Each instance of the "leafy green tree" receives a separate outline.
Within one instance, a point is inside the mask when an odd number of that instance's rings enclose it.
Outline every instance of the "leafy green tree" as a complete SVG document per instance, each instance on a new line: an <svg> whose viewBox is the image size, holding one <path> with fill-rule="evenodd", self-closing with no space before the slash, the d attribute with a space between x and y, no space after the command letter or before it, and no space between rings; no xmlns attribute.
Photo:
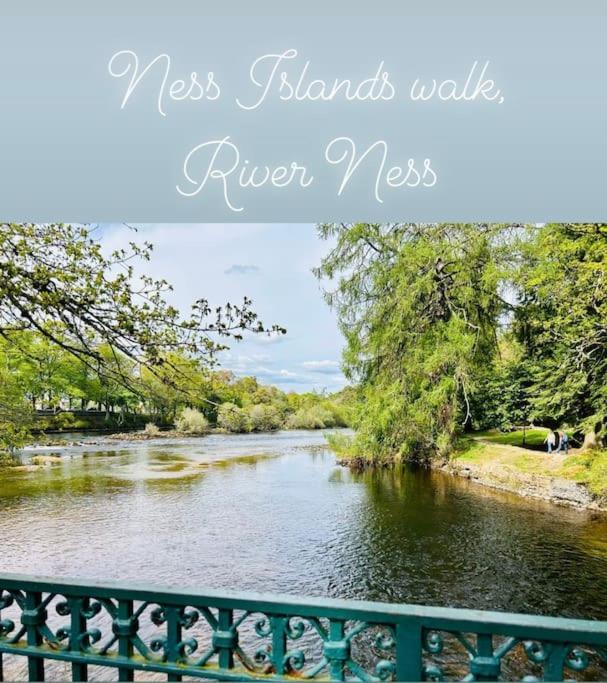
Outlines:
<svg viewBox="0 0 607 683"><path fill-rule="evenodd" d="M585 434L587 443L607 443L607 224L550 224L540 227L529 227L520 244L521 264L516 277L520 300L516 310L514 329L532 366L533 388L532 408L537 420L580 427Z"/></svg>
<svg viewBox="0 0 607 683"><path fill-rule="evenodd" d="M218 350L225 348L221 338L240 339L244 331L258 333L266 331L247 298L240 306L229 304L214 309L204 297L193 302L189 316L184 316L166 301L165 295L171 288L166 281L153 279L145 275L137 277L133 263L149 261L152 247L148 242L141 246L131 242L130 247L105 256L92 228L60 224L34 224L0 223L0 270L4 276L0 279L0 336L13 342L22 340L14 332L25 330L37 331L56 346L73 355L99 374L113 375L119 382L128 383L130 378L121 374L122 365L111 361L100 350L102 342L118 355L147 368L153 373L170 361L170 352L189 353L208 363L213 361ZM282 334L284 329L275 325L269 329Z"/></svg>
<svg viewBox="0 0 607 683"><path fill-rule="evenodd" d="M10 453L26 443L30 428L33 421L32 411L15 376L5 366L0 365L0 457L3 450ZM0 465L4 460L0 459ZM2 359L0 355L0 363Z"/></svg>
<svg viewBox="0 0 607 683"><path fill-rule="evenodd" d="M500 295L504 231L504 226L461 224L422 225L418 224L326 224L319 226L320 237L334 243L315 274L332 285L326 292L327 301L336 311L346 342L344 369L347 376L360 383L362 400L355 422L357 431L354 447L365 457L372 460L387 460L395 458L422 459L449 452L458 432L473 423L470 400L480 369L493 360L497 351L496 328L505 303Z"/></svg>

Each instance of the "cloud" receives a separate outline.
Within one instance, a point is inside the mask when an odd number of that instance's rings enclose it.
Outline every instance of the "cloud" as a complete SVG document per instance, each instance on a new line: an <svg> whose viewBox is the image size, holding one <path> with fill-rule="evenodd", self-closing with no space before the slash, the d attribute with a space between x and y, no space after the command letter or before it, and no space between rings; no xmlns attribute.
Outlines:
<svg viewBox="0 0 607 683"><path fill-rule="evenodd" d="M229 275L237 274L238 275L243 275L243 274L259 272L260 268L256 265L238 264L234 264L225 270L224 269L224 274Z"/></svg>
<svg viewBox="0 0 607 683"><path fill-rule="evenodd" d="M271 332L268 334L260 333L250 337L250 341L255 344L263 345L278 344L283 342L287 340L287 335L276 333Z"/></svg>
<svg viewBox="0 0 607 683"><path fill-rule="evenodd" d="M310 361L305 361L301 364L306 370L317 373L328 374L334 374L336 375L341 373L340 369L340 365L338 361L328 360L312 360Z"/></svg>

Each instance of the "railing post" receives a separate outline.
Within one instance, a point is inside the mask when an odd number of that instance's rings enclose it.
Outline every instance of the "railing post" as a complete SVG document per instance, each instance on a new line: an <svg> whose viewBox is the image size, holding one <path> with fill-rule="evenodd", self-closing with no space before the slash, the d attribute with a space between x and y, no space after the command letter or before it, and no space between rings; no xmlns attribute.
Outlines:
<svg viewBox="0 0 607 683"><path fill-rule="evenodd" d="M545 681L563 681L564 665L567 652L567 647L561 643L548 643L544 645L548 650L548 657L546 663L544 664L543 679Z"/></svg>
<svg viewBox="0 0 607 683"><path fill-rule="evenodd" d="M133 602L130 600L118 599L117 616L114 622L113 627L114 632L118 638L118 653L120 657L130 659L133 654L133 650L132 635L137 631L138 625L133 619ZM134 673L132 669L125 667L118 667L118 681L134 681Z"/></svg>
<svg viewBox="0 0 607 683"><path fill-rule="evenodd" d="M274 674L282 675L286 673L285 657L287 650L287 642L286 631L288 618L275 616L277 617L270 617L270 621L272 632L272 646L271 657L273 665Z"/></svg>
<svg viewBox="0 0 607 683"><path fill-rule="evenodd" d="M167 661L170 663L178 663L180 658L179 643L181 642L182 634L181 624L182 608L170 606L166 606L164 609L167 627L167 649L166 647ZM170 673L166 676L168 681L182 681L182 676Z"/></svg>
<svg viewBox="0 0 607 683"><path fill-rule="evenodd" d="M47 614L46 610L42 605L42 593L35 591L27 591L25 594L25 608L22 613L22 623L26 628L27 645L30 647L39 647L43 642L38 626L46 621ZM28 655L28 677L30 681L44 681L44 661L42 657L34 655Z"/></svg>
<svg viewBox="0 0 607 683"><path fill-rule="evenodd" d="M344 644L344 622L339 620L331 620L329 624L329 643L325 643L325 653L327 653L327 648L333 646L336 652L332 652L333 656L329 658L329 671L331 680L341 681L345 681L345 661L349 654L349 646Z"/></svg>
<svg viewBox="0 0 607 683"><path fill-rule="evenodd" d="M218 658L219 668L224 669L232 669L234 665L233 649L238 644L238 634L232 630L233 618L233 610L220 608L218 611L218 630L213 633L213 645L218 649Z"/></svg>
<svg viewBox="0 0 607 683"><path fill-rule="evenodd" d="M477 655L471 660L470 669L476 681L498 681L501 668L500 659L494 656L493 643L493 638L492 634L482 633L476 634L476 647Z"/></svg>
<svg viewBox="0 0 607 683"><path fill-rule="evenodd" d="M88 599L70 597L68 601L70 612L70 630L69 643L71 652L76 655L81 654L82 648L88 644L81 641L81 636L86 630L87 621L83 614L83 609L87 607ZM72 662L72 680L76 682L87 681L87 665L83 663Z"/></svg>
<svg viewBox="0 0 607 683"><path fill-rule="evenodd" d="M396 626L396 674L395 679L400 682L422 681L422 628L420 623L414 619L402 619Z"/></svg>

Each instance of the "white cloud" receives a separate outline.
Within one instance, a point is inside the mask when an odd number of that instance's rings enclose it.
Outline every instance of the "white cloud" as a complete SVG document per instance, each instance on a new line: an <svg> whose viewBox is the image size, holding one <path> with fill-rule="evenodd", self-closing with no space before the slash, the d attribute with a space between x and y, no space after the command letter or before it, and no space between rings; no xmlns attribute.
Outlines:
<svg viewBox="0 0 607 683"><path fill-rule="evenodd" d="M332 360L312 360L310 361L305 361L300 365L310 371L326 374L340 374L340 365L338 361Z"/></svg>
<svg viewBox="0 0 607 683"><path fill-rule="evenodd" d="M239 264L234 264L225 270L224 269L224 274L229 275L236 274L241 275L251 273L255 273L260 271L259 267L255 265Z"/></svg>

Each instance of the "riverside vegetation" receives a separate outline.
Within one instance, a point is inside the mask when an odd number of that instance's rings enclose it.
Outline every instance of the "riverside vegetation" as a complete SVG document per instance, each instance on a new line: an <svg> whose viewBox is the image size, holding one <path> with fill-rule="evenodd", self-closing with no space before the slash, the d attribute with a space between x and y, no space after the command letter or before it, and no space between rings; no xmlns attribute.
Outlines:
<svg viewBox="0 0 607 683"><path fill-rule="evenodd" d="M194 301L188 314L179 311L165 300L171 288L167 282L136 274L133 263L144 267L152 252L152 245L131 243L130 247L105 256L93 228L58 224L0 224L0 464L12 464L11 453L32 439L32 433L48 430L77 430L94 428L146 427L149 436L156 428L173 426L182 433L201 434L214 427L232 432L269 431L281 428L320 428L346 425L348 419L345 395L329 396L313 393L295 394L259 384L254 377L238 377L217 367L217 354L247 334L281 335L287 331L279 325L263 325L246 296L241 304L212 307L204 297Z"/></svg>
<svg viewBox="0 0 607 683"><path fill-rule="evenodd" d="M196 299L187 315L166 303L167 282L136 276L132 263L148 261L152 246L132 244L128 249L104 256L92 228L64 225L0 224L0 447L9 452L26 443L36 428L80 429L94 420L76 409L92 404L102 411L94 419L112 426L167 427L192 434L215 428L235 432L351 425L355 436L329 435L332 448L349 463L362 466L402 462L441 463L449 459L505 460L496 450L500 445L473 434L490 429L502 443L520 425L566 429L578 447L558 467L559 475L586 484L595 495L606 496L607 475L607 225L601 224L325 224L318 226L320 238L328 241L328 251L316 270L346 340L342 367L352 386L335 396L289 394L259 384L254 378L237 378L217 367L217 353L246 334L284 334L284 327L261 323L249 300L213 308L205 298ZM517 463L553 473L536 451L520 452ZM33 406L53 407L67 400L69 410L34 421Z"/></svg>
<svg viewBox="0 0 607 683"><path fill-rule="evenodd" d="M348 391L333 394L284 392L275 387L262 385L253 377L236 377L231 371L207 369L194 359L174 356L171 363L180 369L161 382L153 374L117 356L122 365L123 378L111 380L102 373L95 373L77 357L36 332L22 331L18 340L0 342L0 365L4 370L3 399L11 414L0 423L0 442L8 452L47 431L74 431L96 429L143 429L128 436L124 433L117 436L138 439L177 434L202 435L217 429L233 433L274 431L280 429L320 429L346 426L348 421ZM68 408L54 412L60 403ZM3 462L12 463L10 457L4 456ZM90 413L84 408L93 405ZM100 348L101 355L109 352ZM34 410L37 405L45 410Z"/></svg>
<svg viewBox="0 0 607 683"><path fill-rule="evenodd" d="M560 475L589 485L594 494L604 497L607 491L607 291L607 224L504 225L500 224L326 224L319 227L320 236L332 245L316 272L325 283L327 302L335 309L346 341L343 370L356 387L357 401L352 420L355 437L332 436L332 447L346 460L360 466L407 461L438 463L452 457L472 456L487 462L496 456L496 446L468 438L477 430L495 429L499 439L520 424L566 429L580 448L559 465ZM538 452L522 452L541 470L551 473Z"/></svg>

